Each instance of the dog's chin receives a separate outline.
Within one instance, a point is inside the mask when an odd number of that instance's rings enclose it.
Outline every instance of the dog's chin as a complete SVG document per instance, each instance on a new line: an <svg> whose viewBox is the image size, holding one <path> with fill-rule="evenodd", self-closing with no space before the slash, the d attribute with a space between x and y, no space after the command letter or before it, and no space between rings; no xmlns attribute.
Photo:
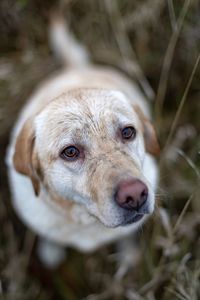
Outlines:
<svg viewBox="0 0 200 300"><path fill-rule="evenodd" d="M145 220L147 216L146 214L138 213L133 215L132 215L126 218L121 218L117 220L113 220L113 222L108 222L104 220L98 220L105 226L109 228L125 227L126 226L135 224L136 226L140 224Z"/></svg>

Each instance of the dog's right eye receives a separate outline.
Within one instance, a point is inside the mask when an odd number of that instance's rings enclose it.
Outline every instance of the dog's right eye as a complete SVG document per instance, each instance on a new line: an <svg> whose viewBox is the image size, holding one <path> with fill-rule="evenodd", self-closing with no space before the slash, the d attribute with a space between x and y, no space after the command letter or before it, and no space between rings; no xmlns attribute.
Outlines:
<svg viewBox="0 0 200 300"><path fill-rule="evenodd" d="M79 149L78 149L74 146L69 146L67 147L62 151L60 155L61 157L62 158L69 161L73 161L77 159L78 158L80 153Z"/></svg>
<svg viewBox="0 0 200 300"><path fill-rule="evenodd" d="M124 128L121 130L121 135L123 140L133 140L135 138L136 134L136 130L133 126L129 126Z"/></svg>

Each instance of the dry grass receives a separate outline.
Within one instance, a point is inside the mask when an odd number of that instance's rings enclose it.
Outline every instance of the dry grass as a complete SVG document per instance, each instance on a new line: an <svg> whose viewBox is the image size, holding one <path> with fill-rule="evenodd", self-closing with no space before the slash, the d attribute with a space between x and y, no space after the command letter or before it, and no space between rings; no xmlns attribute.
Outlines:
<svg viewBox="0 0 200 300"><path fill-rule="evenodd" d="M200 43L200 6L197 0L186 1L170 0L166 1L150 0L135 1L121 0L116 1L100 0L66 1L65 14L76 34L90 50L94 61L112 65L126 73L132 78L136 78L139 84L150 99L155 92L157 102L151 102L152 110L156 109L160 142L164 150L161 155L160 185L157 197L158 206L154 215L137 234L140 258L137 265L122 279L118 280L114 277L117 267L118 252L114 245L105 247L90 255L83 255L69 248L66 263L55 271L45 270L38 260L35 252L37 237L22 225L12 210L4 163L1 159L0 229L0 299L17 300L92 299L169 300L173 299L196 300L200 299L200 203L199 198L200 182L200 90L199 86L200 72L198 62ZM19 111L26 99L41 80L60 67L49 51L47 39L47 11L55 1L2 0L0 4L0 31L1 35L0 82L1 93L0 98L0 118L1 122L0 135L0 155L4 157L10 130ZM151 86L146 82L146 76Z"/></svg>

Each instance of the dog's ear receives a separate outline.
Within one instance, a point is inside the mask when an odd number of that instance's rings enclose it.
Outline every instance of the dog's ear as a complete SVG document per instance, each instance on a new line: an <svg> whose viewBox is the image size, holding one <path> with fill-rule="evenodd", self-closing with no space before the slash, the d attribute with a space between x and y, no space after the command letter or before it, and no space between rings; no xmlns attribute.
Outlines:
<svg viewBox="0 0 200 300"><path fill-rule="evenodd" d="M160 147L157 138L156 133L154 127L150 121L147 118L142 111L139 106L135 105L134 104L134 109L139 117L143 127L143 131L144 139L145 143L146 151L153 155L159 155L160 151Z"/></svg>
<svg viewBox="0 0 200 300"><path fill-rule="evenodd" d="M25 122L25 123L18 136L16 141L14 157L13 158L14 166L17 172L27 176L31 179L34 190L36 196L38 196L40 191L40 186L38 174L37 172L39 168L39 162L37 154L35 151L34 147L35 141L35 135L33 125L33 121L30 119Z"/></svg>

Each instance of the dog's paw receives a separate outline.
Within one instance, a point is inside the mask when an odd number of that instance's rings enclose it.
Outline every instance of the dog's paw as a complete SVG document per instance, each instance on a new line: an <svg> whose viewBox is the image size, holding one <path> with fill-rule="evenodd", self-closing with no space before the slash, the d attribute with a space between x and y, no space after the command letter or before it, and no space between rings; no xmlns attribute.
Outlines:
<svg viewBox="0 0 200 300"><path fill-rule="evenodd" d="M140 260L140 254L139 250L136 245L134 241L130 238L125 238L118 243L118 253L116 256L116 258L118 266L117 270L115 274L115 279L117 280L121 280L128 272L129 271L135 267L136 267Z"/></svg>
<svg viewBox="0 0 200 300"><path fill-rule="evenodd" d="M50 269L52 269L56 268L65 260L66 256L66 252L65 248L61 246L44 239L40 239L38 243L38 250L37 248L39 258L41 262L42 262L44 266Z"/></svg>

